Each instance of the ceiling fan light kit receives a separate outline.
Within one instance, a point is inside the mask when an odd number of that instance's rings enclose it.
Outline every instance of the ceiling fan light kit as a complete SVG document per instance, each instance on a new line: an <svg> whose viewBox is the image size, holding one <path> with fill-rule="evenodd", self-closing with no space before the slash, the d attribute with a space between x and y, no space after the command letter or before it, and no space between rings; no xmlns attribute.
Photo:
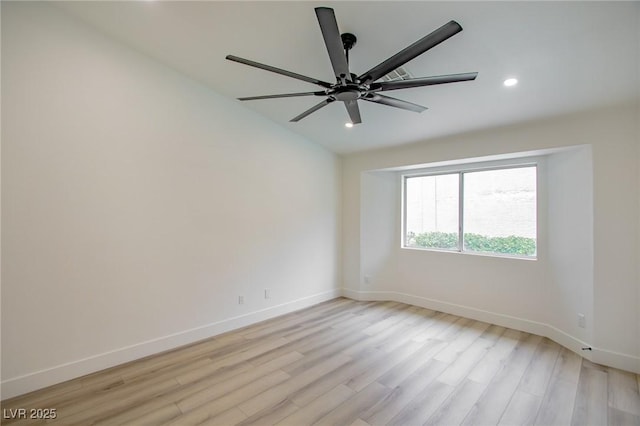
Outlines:
<svg viewBox="0 0 640 426"><path fill-rule="evenodd" d="M461 31L462 27L456 22L452 20L359 76L349 71L349 51L356 45L357 39L355 35L350 33L340 34L333 9L319 6L315 11L336 80L334 84L250 60L227 54L226 59L321 86L322 90L316 91L244 97L238 99L242 101L308 96L318 96L326 98L289 121L297 122L333 102L340 101L344 103L352 125L362 123L358 104L358 100L370 102L420 113L428 108L417 104L380 94L379 92L474 80L478 76L476 72L435 76L394 81L378 81L391 72Z"/></svg>

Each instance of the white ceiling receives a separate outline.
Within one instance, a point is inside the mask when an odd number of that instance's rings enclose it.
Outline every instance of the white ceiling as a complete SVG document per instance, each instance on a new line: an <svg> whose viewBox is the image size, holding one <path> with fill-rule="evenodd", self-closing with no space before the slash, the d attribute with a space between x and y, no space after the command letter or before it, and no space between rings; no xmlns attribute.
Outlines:
<svg viewBox="0 0 640 426"><path fill-rule="evenodd" d="M392 2L369 1L341 2L188 2L141 1L137 2L71 2L57 3L65 10L121 41L203 83L219 93L232 98L244 96L320 90L318 86L225 60L228 53L331 82L335 80L313 8L319 6L334 7L340 31L355 33L359 40L350 54L351 71L360 74L452 19L460 23L465 30L405 65L415 77L477 71L479 75L475 81L388 92L391 96L427 106L428 110L420 114L360 101L363 123L349 130L343 125L349 119L343 104L335 102L297 123L287 121L323 99L314 97L277 99L243 102L245 106L305 137L339 153L344 153L403 144L480 129L500 126L629 101L638 97L640 53L639 2ZM520 82L514 89L502 86L504 78L516 76Z"/></svg>

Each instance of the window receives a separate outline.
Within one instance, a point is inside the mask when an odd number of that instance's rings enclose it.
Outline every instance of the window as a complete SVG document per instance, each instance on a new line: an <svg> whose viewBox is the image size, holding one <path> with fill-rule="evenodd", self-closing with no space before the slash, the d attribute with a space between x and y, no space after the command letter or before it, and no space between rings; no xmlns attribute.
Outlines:
<svg viewBox="0 0 640 426"><path fill-rule="evenodd" d="M480 169L441 173L404 176L404 247L458 251L522 257L535 257L537 252L536 238L537 234L537 184L537 169L535 165L502 168Z"/></svg>

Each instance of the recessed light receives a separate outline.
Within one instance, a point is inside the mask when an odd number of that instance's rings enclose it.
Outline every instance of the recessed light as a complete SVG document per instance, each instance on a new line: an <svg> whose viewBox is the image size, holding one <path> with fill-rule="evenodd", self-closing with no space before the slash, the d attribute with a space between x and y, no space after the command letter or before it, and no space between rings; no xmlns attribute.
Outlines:
<svg viewBox="0 0 640 426"><path fill-rule="evenodd" d="M345 127L350 128L351 128L355 125L354 124L350 122L346 122L348 123L345 123Z"/></svg>
<svg viewBox="0 0 640 426"><path fill-rule="evenodd" d="M515 78L509 78L505 80L503 84L508 87L515 86L518 82L519 81Z"/></svg>

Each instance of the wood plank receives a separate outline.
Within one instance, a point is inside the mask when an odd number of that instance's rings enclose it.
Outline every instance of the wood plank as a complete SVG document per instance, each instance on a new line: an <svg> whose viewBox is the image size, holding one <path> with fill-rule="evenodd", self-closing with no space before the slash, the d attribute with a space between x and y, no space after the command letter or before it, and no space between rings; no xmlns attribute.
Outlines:
<svg viewBox="0 0 640 426"><path fill-rule="evenodd" d="M234 425L241 422L246 419L246 415L242 411L236 407L234 407L217 415L211 416L204 421L198 424L202 426L208 425L206 426ZM145 423L140 423L137 425L144 424ZM153 423L147 423L150 424L155 424Z"/></svg>
<svg viewBox="0 0 640 426"><path fill-rule="evenodd" d="M214 399L210 398L208 394L200 395L194 395L194 397L177 402L177 405L184 414L173 421L168 423L170 425L180 425L201 423L222 413L251 397L274 387L291 377L279 369L258 379L251 383L241 387ZM248 415L243 409L243 414Z"/></svg>
<svg viewBox="0 0 640 426"><path fill-rule="evenodd" d="M229 384L225 383L226 385L224 389L220 387L208 387L179 400L176 403L182 412L186 413L212 401L223 400L226 402L230 399L230 395L242 394L244 398L238 399L238 404L252 393L256 394L283 382L290 378L288 374L280 370L276 370L260 376L248 383L244 384L241 382L233 382ZM209 408L207 413L211 414L214 412Z"/></svg>
<svg viewBox="0 0 640 426"><path fill-rule="evenodd" d="M254 366L258 366L289 352L294 351L303 354L308 346L319 344L318 342L325 342L325 345L321 348L326 348L328 340L337 343L339 343L350 338L351 337L348 332L334 336L331 335L332 328L327 328L314 331L313 333L300 337L295 340L289 340L289 343L269 350L246 360L246 362Z"/></svg>
<svg viewBox="0 0 640 426"><path fill-rule="evenodd" d="M560 352L553 375L555 378L565 380L577 384L579 381L582 364L582 357L567 348L560 347Z"/></svg>
<svg viewBox="0 0 640 426"><path fill-rule="evenodd" d="M480 337L496 342L503 336L508 329L504 327L496 325L490 325L483 333Z"/></svg>
<svg viewBox="0 0 640 426"><path fill-rule="evenodd" d="M401 321L401 325L408 325L404 332L396 334L393 339L383 341L376 346L383 351L390 352L405 344L410 340L417 336L423 329L423 325L412 322L417 315L412 313L412 316L406 318L405 320ZM423 341L415 343L425 343Z"/></svg>
<svg viewBox="0 0 640 426"><path fill-rule="evenodd" d="M422 342L429 338L426 330L431 327L437 325L441 323L442 319L446 317L446 314L444 313L423 308L415 314L420 317L420 320L413 323L411 323L412 329L416 332L410 339ZM412 318L416 319L416 315Z"/></svg>
<svg viewBox="0 0 640 426"><path fill-rule="evenodd" d="M142 424L159 423L168 421L182 414L177 405L164 398L156 398L152 400L123 410L122 411L94 422L94 425L133 424Z"/></svg>
<svg viewBox="0 0 640 426"><path fill-rule="evenodd" d="M580 376L571 424L576 426L593 425L602 425L607 424L608 409L607 378L607 373L598 368L590 368L587 363L583 361Z"/></svg>
<svg viewBox="0 0 640 426"><path fill-rule="evenodd" d="M437 313L431 320L423 330L412 339L418 342L422 342L429 339L433 339L440 333L447 328L453 325L460 318L453 315L448 314L444 313Z"/></svg>
<svg viewBox="0 0 640 426"><path fill-rule="evenodd" d="M387 425L391 419L403 410L417 395L424 394L425 390L448 365L446 363L432 359L430 359L427 363L406 379L399 385L392 389L391 393L376 404L367 409L360 417L364 420L372 425Z"/></svg>
<svg viewBox="0 0 640 426"><path fill-rule="evenodd" d="M556 360L556 364L549 384L547 388L538 413L535 423L539 425L560 424L570 424L572 418L580 374L581 358L566 348L562 348Z"/></svg>
<svg viewBox="0 0 640 426"><path fill-rule="evenodd" d="M514 349L502 368L491 381L484 393L464 420L463 424L475 425L476 424L497 424L501 417L534 355L536 348L542 339L538 336L528 334L524 334L518 344Z"/></svg>
<svg viewBox="0 0 640 426"><path fill-rule="evenodd" d="M299 410L298 406L288 399L284 399L279 403L268 407L237 423L239 425L254 425L259 426L268 425L272 425L280 421L295 412ZM221 424L229 424L227 423L218 423Z"/></svg>
<svg viewBox="0 0 640 426"><path fill-rule="evenodd" d="M300 353L304 354L304 358L290 364L282 369L294 376L306 370L320 361L327 358L341 353L347 348L351 347L356 344L367 338L367 336L358 332L353 332L346 335L338 336L338 339L332 337L325 339L321 339L310 347L308 346L298 348Z"/></svg>
<svg viewBox="0 0 640 426"><path fill-rule="evenodd" d="M528 393L542 397L546 390L559 354L559 346L551 342L547 339L543 339L543 341L539 344L531 362L526 370L518 389Z"/></svg>
<svg viewBox="0 0 640 426"><path fill-rule="evenodd" d="M419 350L408 358L395 366L377 379L378 382L390 388L394 388L410 376L412 375L426 363L433 358L434 355L447 346L447 342L436 340L427 340Z"/></svg>
<svg viewBox="0 0 640 426"><path fill-rule="evenodd" d="M360 391L372 383L399 363L405 360L420 349L423 345L423 343L408 341L401 346L390 352L386 352L382 359L377 362L371 364L357 375L352 375L345 384L356 391Z"/></svg>
<svg viewBox="0 0 640 426"><path fill-rule="evenodd" d="M107 425L121 424L134 426L139 425L161 424L177 418L182 414L179 408L174 404L165 404L154 409L148 411L144 414L130 419L126 419L111 417L107 418L103 423L99 422L93 423L96 425L102 424Z"/></svg>
<svg viewBox="0 0 640 426"><path fill-rule="evenodd" d="M405 319L400 313L394 313L394 314L362 330L363 333L372 336L377 334L389 328L389 327L398 323ZM407 309L409 308L407 305Z"/></svg>
<svg viewBox="0 0 640 426"><path fill-rule="evenodd" d="M283 333L280 335L290 341L294 341L319 331L327 330L336 325L347 323L364 322L363 317L350 312L346 312L339 315L338 314L325 318L320 318L308 323L304 323L288 332Z"/></svg>
<svg viewBox="0 0 640 426"><path fill-rule="evenodd" d="M173 369L177 366L175 365L201 363L206 361L211 362L211 356L217 352L226 349L226 344L214 341L209 344L203 344L191 348L183 354L179 352L171 353L166 357L160 357L156 359L145 360L144 364L134 368L128 369L119 375L125 380L132 381L142 376L146 376ZM234 342L234 344L241 345L246 343L243 338Z"/></svg>
<svg viewBox="0 0 640 426"><path fill-rule="evenodd" d="M309 384L317 380L350 361L350 357L340 354L325 360L310 368L306 371L291 377L291 379L277 386L275 386L255 396L250 398L239 404L239 408L249 417L268 407L280 403L295 392Z"/></svg>
<svg viewBox="0 0 640 426"><path fill-rule="evenodd" d="M417 323L425 318L424 313L435 312L416 306L409 305L408 309L404 311L403 318L402 322L408 325L412 325Z"/></svg>
<svg viewBox="0 0 640 426"><path fill-rule="evenodd" d="M539 425L562 424L570 424L573 415L573 411L577 389L577 384L563 379L553 379L542 402L535 424Z"/></svg>
<svg viewBox="0 0 640 426"><path fill-rule="evenodd" d="M454 342L457 337L463 334L466 330L468 325L473 324L474 321L466 318L454 316L455 321L450 325L443 328L439 333L433 337L440 340L451 342L449 343ZM431 328L427 330L433 330Z"/></svg>
<svg viewBox="0 0 640 426"><path fill-rule="evenodd" d="M495 343L483 338L477 338L473 344L466 348L466 350L458 355L457 359L453 359L450 365L438 378L438 380L449 385L456 386L462 382L473 368L480 362ZM434 358L438 359L437 354Z"/></svg>
<svg viewBox="0 0 640 426"><path fill-rule="evenodd" d="M238 371L242 372L252 368L252 365L245 361L250 358L252 354L263 353L279 347L283 344L284 340L279 339L264 345L256 346L250 349L243 350L238 353L236 357L232 355L227 355L219 360L211 360L210 364L204 366L196 369L192 369L184 373L177 372L176 377L181 384L188 384L229 371ZM292 357L294 352L287 352L281 356ZM297 357L302 357L302 354L297 354Z"/></svg>
<svg viewBox="0 0 640 426"><path fill-rule="evenodd" d="M613 408L630 413L640 417L640 395L635 374L617 369L613 368L608 368L608 405Z"/></svg>
<svg viewBox="0 0 640 426"><path fill-rule="evenodd" d="M259 341L252 345L241 350L235 351L223 357L214 356L210 358L213 360L213 368L220 368L232 366L267 352L285 345L290 342L284 338L279 338L274 340L268 339L264 341Z"/></svg>
<svg viewBox="0 0 640 426"><path fill-rule="evenodd" d="M278 426L297 426L305 424L312 424L316 422L355 394L353 390L342 384L340 384L314 400L294 413L286 417L277 423Z"/></svg>
<svg viewBox="0 0 640 426"><path fill-rule="evenodd" d="M338 329L333 328L336 324L326 324L319 327L303 328L303 332L298 332L285 337L290 343L263 353L247 360L250 364L259 365L285 353L291 349L306 355L313 355L306 357L304 362L308 364L313 363L312 359L318 360L334 354L340 351L345 347L351 345L357 341L364 339L366 335L360 333L360 329L368 323L363 321L361 315L354 315L354 317L344 322L342 327ZM291 374L294 367L292 366L287 372Z"/></svg>
<svg viewBox="0 0 640 426"><path fill-rule="evenodd" d="M389 316L394 314L399 309L404 308L404 305L398 302L387 301L385 302L375 302L371 305L371 309L363 314L367 322L375 323L383 320Z"/></svg>
<svg viewBox="0 0 640 426"><path fill-rule="evenodd" d="M505 361L519 342L523 334L515 330L506 330L498 339L485 356L473 369L469 374L468 378L479 383L489 383L493 378L503 367Z"/></svg>
<svg viewBox="0 0 640 426"><path fill-rule="evenodd" d="M353 358L329 374L325 375L297 390L292 399L298 405L303 406L332 388L341 383L345 383L361 373L382 363L386 362L387 354L376 349L372 349L357 358Z"/></svg>
<svg viewBox="0 0 640 426"><path fill-rule="evenodd" d="M519 424L524 425L535 424L570 424L582 360L579 356L567 349L560 350L552 375L551 383L546 392L544 398L538 395L534 395L520 388L516 390L499 423L505 425ZM563 391L567 391L566 396Z"/></svg>
<svg viewBox="0 0 640 426"><path fill-rule="evenodd" d="M500 419L498 424L507 426L516 425L532 425L534 424L542 402L542 397L517 389ZM551 423L547 425L555 425L555 423Z"/></svg>
<svg viewBox="0 0 640 426"><path fill-rule="evenodd" d="M86 399L82 399L76 404L70 405L58 410L57 415L59 419L64 419L64 424L90 424L101 419L121 412L126 409L163 394L169 390L179 388L179 383L174 379L151 383L143 383L138 386L124 389L114 396L107 394L99 396L92 396Z"/></svg>
<svg viewBox="0 0 640 426"><path fill-rule="evenodd" d="M374 382L359 392L354 395L319 419L314 425L320 426L339 425L349 424L356 420L361 412L368 407L375 404L390 393L390 389L378 383Z"/></svg>
<svg viewBox="0 0 640 426"><path fill-rule="evenodd" d="M252 368L239 374L226 374L222 373L205 379L184 385L165 396L173 402L180 402L199 394L201 399L206 396L207 399L214 399L224 395L244 386L249 385L264 376L278 370L284 365L297 359L303 355L293 352L255 368Z"/></svg>
<svg viewBox="0 0 640 426"><path fill-rule="evenodd" d="M421 393L416 396L389 421L388 425L393 426L402 426L420 424L424 423L435 413L438 408L454 391L455 387L448 385L437 380L436 380L427 385Z"/></svg>
<svg viewBox="0 0 640 426"><path fill-rule="evenodd" d="M440 405L433 415L430 416L425 423L425 425L456 425L461 424L464 419L474 405L479 399L487 385L478 383L471 380L466 380L459 385L444 403Z"/></svg>
<svg viewBox="0 0 640 426"><path fill-rule="evenodd" d="M376 335L370 336L364 339L344 350L344 353L351 356L357 355L362 352L365 352L371 348L374 348L382 344L387 340L406 332L411 327L409 326L398 322L377 333Z"/></svg>
<svg viewBox="0 0 640 426"><path fill-rule="evenodd" d="M450 363L454 361L457 358L468 348L489 328L489 324L478 321L474 321L469 324L465 325L459 335L442 351L438 353L435 357L437 360Z"/></svg>

